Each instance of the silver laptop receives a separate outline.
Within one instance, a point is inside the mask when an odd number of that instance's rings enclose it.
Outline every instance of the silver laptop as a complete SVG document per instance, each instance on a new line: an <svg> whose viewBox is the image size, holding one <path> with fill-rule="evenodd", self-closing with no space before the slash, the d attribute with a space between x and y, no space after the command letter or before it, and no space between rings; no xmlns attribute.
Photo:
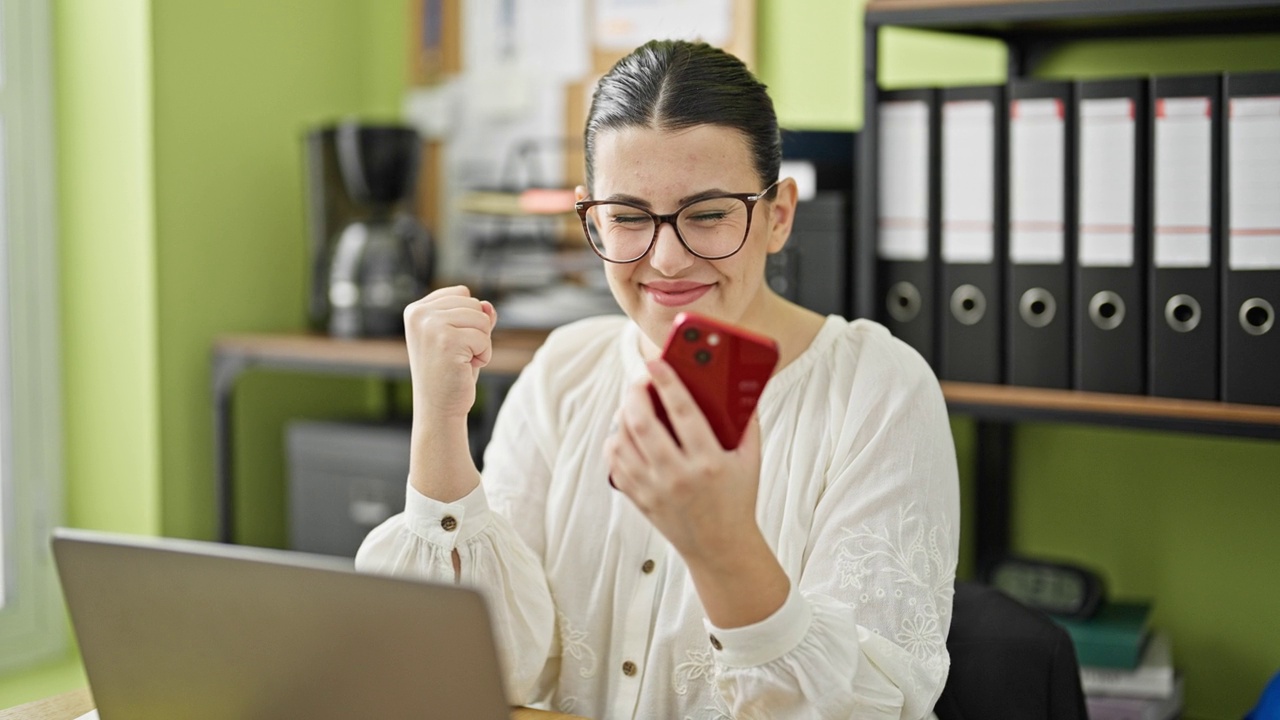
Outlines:
<svg viewBox="0 0 1280 720"><path fill-rule="evenodd" d="M355 572L348 560L276 550L58 529L53 538L54 554L94 700L102 719L169 720L412 718L510 718L489 618L482 596L469 589Z"/></svg>

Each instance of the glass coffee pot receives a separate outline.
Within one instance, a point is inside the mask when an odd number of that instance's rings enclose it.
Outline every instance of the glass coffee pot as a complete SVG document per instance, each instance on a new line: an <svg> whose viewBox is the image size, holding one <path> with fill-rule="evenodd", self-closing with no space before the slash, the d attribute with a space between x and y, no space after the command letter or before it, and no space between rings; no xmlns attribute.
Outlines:
<svg viewBox="0 0 1280 720"><path fill-rule="evenodd" d="M431 241L427 229L403 207L413 191L420 163L421 145L416 130L404 126L345 123L334 128L334 145L342 182L357 211L336 234L328 271L329 335L346 338L400 336L404 334L403 313L406 306L424 295L432 272Z"/></svg>

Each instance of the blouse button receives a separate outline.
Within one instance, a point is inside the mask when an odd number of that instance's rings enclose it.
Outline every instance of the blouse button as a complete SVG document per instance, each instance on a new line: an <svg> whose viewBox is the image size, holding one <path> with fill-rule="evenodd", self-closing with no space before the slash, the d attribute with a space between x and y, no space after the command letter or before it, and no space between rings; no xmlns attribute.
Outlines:
<svg viewBox="0 0 1280 720"><path fill-rule="evenodd" d="M654 570L655 566L655 562L651 559L645 561L642 565L641 569L644 574L649 574Z"/></svg>
<svg viewBox="0 0 1280 720"><path fill-rule="evenodd" d="M710 643L714 649L718 651L723 649L722 644L715 635L709 635Z"/></svg>
<svg viewBox="0 0 1280 720"><path fill-rule="evenodd" d="M622 671L626 676L630 677L635 675L637 668L635 664L631 661L625 661L622 666Z"/></svg>
<svg viewBox="0 0 1280 720"><path fill-rule="evenodd" d="M457 520L452 516L444 516L441 521L441 526L445 531L450 532L454 531L457 526Z"/></svg>

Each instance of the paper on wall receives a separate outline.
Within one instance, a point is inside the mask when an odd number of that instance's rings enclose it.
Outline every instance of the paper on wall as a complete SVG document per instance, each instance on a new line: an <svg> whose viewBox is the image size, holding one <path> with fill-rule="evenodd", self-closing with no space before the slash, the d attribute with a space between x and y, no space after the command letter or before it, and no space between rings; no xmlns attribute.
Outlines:
<svg viewBox="0 0 1280 720"><path fill-rule="evenodd" d="M725 46L732 38L733 0L595 0L595 44L605 50L630 50L654 38L671 39L702 40L714 46Z"/></svg>

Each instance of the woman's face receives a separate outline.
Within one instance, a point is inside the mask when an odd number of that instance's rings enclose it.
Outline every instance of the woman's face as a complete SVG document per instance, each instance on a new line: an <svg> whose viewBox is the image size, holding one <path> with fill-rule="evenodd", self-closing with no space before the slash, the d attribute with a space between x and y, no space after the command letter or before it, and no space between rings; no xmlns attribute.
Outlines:
<svg viewBox="0 0 1280 720"><path fill-rule="evenodd" d="M656 243L640 261L624 264L605 262L605 272L615 299L655 346L661 347L675 314L688 310L749 327L771 292L763 279L766 256L781 249L789 233L795 193L791 181L785 181L777 202L761 199L755 206L746 242L739 252L722 260L708 261L695 256L682 245L670 223L660 226ZM595 139L592 200L625 200L659 214L674 213L691 198L712 193L754 193L764 189L756 172L746 137L739 131L715 125L700 125L670 132L637 126L601 132Z"/></svg>

